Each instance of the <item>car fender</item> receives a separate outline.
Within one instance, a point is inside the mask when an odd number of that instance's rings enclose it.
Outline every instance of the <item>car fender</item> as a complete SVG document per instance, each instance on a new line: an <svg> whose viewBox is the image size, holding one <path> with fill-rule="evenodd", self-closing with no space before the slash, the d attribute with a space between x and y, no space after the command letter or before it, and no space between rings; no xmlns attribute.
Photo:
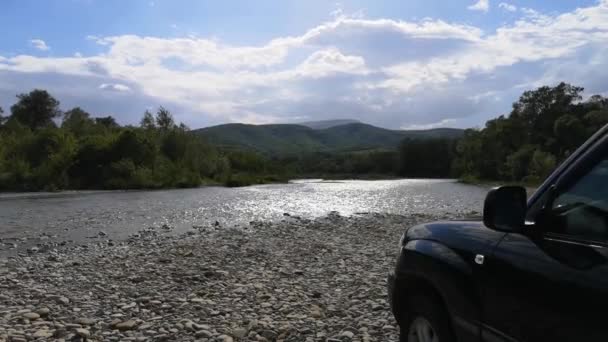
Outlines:
<svg viewBox="0 0 608 342"><path fill-rule="evenodd" d="M456 335L460 337L459 340L467 340L478 337L480 332L481 306L481 293L475 278L474 266L466 256L436 241L420 239L408 241L402 248L398 263L408 267L397 267L397 279L400 296L407 295L409 284L418 283L428 284L439 295L452 319L452 326Z"/></svg>

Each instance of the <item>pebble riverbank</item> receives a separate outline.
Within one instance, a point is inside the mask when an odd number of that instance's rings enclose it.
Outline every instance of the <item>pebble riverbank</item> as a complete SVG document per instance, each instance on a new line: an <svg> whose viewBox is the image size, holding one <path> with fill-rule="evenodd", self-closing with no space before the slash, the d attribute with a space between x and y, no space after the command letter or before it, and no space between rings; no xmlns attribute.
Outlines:
<svg viewBox="0 0 608 342"><path fill-rule="evenodd" d="M0 341L62 340L67 341L355 341L398 341L398 329L387 303L386 274L391 269L396 256L399 237L407 226L439 218L426 215L403 216L375 214L364 214L346 217L334 213L312 220L286 215L282 222L253 222L240 228L225 228L218 226L196 227L180 237L169 233L170 227L147 228L124 241L110 241L101 236L98 242L45 251L33 251L13 257L0 259Z"/></svg>

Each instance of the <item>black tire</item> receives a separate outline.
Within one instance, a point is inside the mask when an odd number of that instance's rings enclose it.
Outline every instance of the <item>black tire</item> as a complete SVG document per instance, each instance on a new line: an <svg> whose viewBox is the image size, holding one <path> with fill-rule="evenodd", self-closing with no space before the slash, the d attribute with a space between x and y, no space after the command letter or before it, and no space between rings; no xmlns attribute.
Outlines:
<svg viewBox="0 0 608 342"><path fill-rule="evenodd" d="M417 293L408 297L406 307L406 311L402 317L401 322L399 322L400 328L400 342L408 342L408 335L410 327L417 317L422 317L429 322L438 338L438 342L454 342L456 341L452 332L449 316L440 300L434 296L423 293Z"/></svg>

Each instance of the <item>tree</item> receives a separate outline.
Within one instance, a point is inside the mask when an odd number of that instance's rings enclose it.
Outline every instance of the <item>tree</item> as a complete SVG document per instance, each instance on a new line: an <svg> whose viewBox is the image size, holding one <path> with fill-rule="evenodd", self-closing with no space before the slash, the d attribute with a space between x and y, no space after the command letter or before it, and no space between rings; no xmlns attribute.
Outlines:
<svg viewBox="0 0 608 342"><path fill-rule="evenodd" d="M167 134L163 139L161 147L161 150L166 157L175 162L183 158L185 154L187 149L188 137L182 132L175 130Z"/></svg>
<svg viewBox="0 0 608 342"><path fill-rule="evenodd" d="M174 128L175 124L172 115L168 110L161 106L158 110L157 113L156 119L156 123L159 129L166 131Z"/></svg>
<svg viewBox="0 0 608 342"><path fill-rule="evenodd" d="M606 98L600 95L596 94L597 95L592 95L587 101L587 102L592 105L597 107L595 108L608 108L608 98Z"/></svg>
<svg viewBox="0 0 608 342"><path fill-rule="evenodd" d="M90 118L90 114L83 110L79 107L76 107L64 113L63 121L61 127L71 132L76 136L81 136L85 134L92 127L94 123L92 119Z"/></svg>
<svg viewBox="0 0 608 342"><path fill-rule="evenodd" d="M403 176L412 177L449 177L451 169L454 145L453 141L446 139L429 139L425 140L419 139L415 140L411 139L404 139L399 146L399 174Z"/></svg>
<svg viewBox="0 0 608 342"><path fill-rule="evenodd" d="M18 102L11 107L12 117L33 130L54 125L53 119L60 116L61 112L59 109L59 101L52 97L47 91L36 89L27 94L17 94Z"/></svg>
<svg viewBox="0 0 608 342"><path fill-rule="evenodd" d="M559 153L558 148L554 143L553 137L554 131L554 123L559 117L567 113L573 113L577 102L581 100L581 93L585 88L574 86L563 82L554 87L543 86L535 90L525 91L516 103L513 104L513 109L509 119L520 121L525 132L527 132L527 139L526 143L538 145L549 149L555 153Z"/></svg>
<svg viewBox="0 0 608 342"><path fill-rule="evenodd" d="M1 106L0 108L0 126L1 126L6 122L7 118L6 118L2 115L4 112Z"/></svg>
<svg viewBox="0 0 608 342"><path fill-rule="evenodd" d="M482 147L482 136L480 131L475 129L468 129L465 130L462 138L456 143L456 157L453 163L452 167L457 174L463 176L465 175L470 177L477 178L481 177L479 165L482 159L481 155Z"/></svg>
<svg viewBox="0 0 608 342"><path fill-rule="evenodd" d="M582 88L562 82L554 87L544 86L533 90L525 91L514 105L509 117L502 116L487 122L484 129L476 133L466 132L458 144L453 168L462 176L493 180L506 180L539 179L546 175L548 169L571 153L586 139L604 124L608 122L608 101L600 95L591 96L587 101L582 101Z"/></svg>
<svg viewBox="0 0 608 342"><path fill-rule="evenodd" d="M530 163L530 173L527 180L532 181L539 182L546 178L554 169L556 165L556 160L554 156L549 153L538 150L533 153Z"/></svg>
<svg viewBox="0 0 608 342"><path fill-rule="evenodd" d="M587 113L584 117L585 126L587 127L587 136L592 134L605 125L608 124L608 108L605 109L593 110Z"/></svg>
<svg viewBox="0 0 608 342"><path fill-rule="evenodd" d="M120 127L116 121L112 116L106 116L108 117L103 117L95 118L95 123L108 129L115 129Z"/></svg>
<svg viewBox="0 0 608 342"><path fill-rule="evenodd" d="M529 174L529 170L530 162L535 152L538 148L538 146L530 145L524 145L518 150L507 157L502 175L503 175L514 181L520 181Z"/></svg>
<svg viewBox="0 0 608 342"><path fill-rule="evenodd" d="M140 127L145 129L148 130L152 130L156 128L155 121L155 120L152 114L149 110L146 110L143 117L140 122Z"/></svg>
<svg viewBox="0 0 608 342"><path fill-rule="evenodd" d="M79 148L75 157L75 161L68 171L71 179L71 185L77 188L98 189L103 187L103 169L112 162L112 144L115 136L107 134L95 134L93 135L86 135L79 140Z"/></svg>
<svg viewBox="0 0 608 342"><path fill-rule="evenodd" d="M37 90L19 96L19 102L11 108L14 112L0 128L0 191L32 191L65 189L138 188L153 188L197 186L204 180L227 181L232 171L231 160L215 147L205 143L199 136L190 133L188 127L182 124L176 126L170 113L164 107L159 108L158 123L164 133L158 135L156 118L149 112L145 112L141 127L121 127L112 116L93 118L89 113L78 107L68 110L63 116L60 129L52 122L58 112L58 102L42 90ZM229 153L239 167L240 184L250 184L268 178L268 158L249 151ZM280 174L284 169L280 163L274 163L273 170Z"/></svg>
<svg viewBox="0 0 608 342"><path fill-rule="evenodd" d="M55 128L41 129L27 144L25 155L29 164L33 169L33 182L35 187L41 189L54 190L68 187L69 183L68 170L73 162L73 158L77 152L77 143L72 134L63 130Z"/></svg>
<svg viewBox="0 0 608 342"><path fill-rule="evenodd" d="M145 135L137 132L136 130L129 129L123 131L119 136L113 147L113 160L117 161L121 159L130 159L137 165L143 165L150 166L154 161L156 148L153 142Z"/></svg>
<svg viewBox="0 0 608 342"><path fill-rule="evenodd" d="M183 123L180 123L178 127L178 129L184 132L188 131L191 129L188 126Z"/></svg>
<svg viewBox="0 0 608 342"><path fill-rule="evenodd" d="M577 117L567 114L558 118L554 123L554 130L555 138L559 145L559 156L565 156L572 152L581 144L582 144L587 137L586 130L582 122Z"/></svg>

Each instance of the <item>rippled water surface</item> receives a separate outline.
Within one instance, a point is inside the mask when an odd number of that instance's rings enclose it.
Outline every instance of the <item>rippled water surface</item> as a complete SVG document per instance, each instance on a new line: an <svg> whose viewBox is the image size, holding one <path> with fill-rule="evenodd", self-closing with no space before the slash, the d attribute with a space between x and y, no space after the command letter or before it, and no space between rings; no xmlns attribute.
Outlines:
<svg viewBox="0 0 608 342"><path fill-rule="evenodd" d="M70 192L54 194L0 194L0 237L4 239L24 235L39 235L43 232L65 238L76 239L97 234L101 230L113 238L120 238L146 227L167 224L178 232L190 229L194 225L206 225L219 221L224 227L256 220L274 220L283 218L283 212L310 218L324 215L334 210L345 216L363 212L385 212L398 214L419 213L461 213L473 211L479 212L486 192L485 188L460 184L450 180L405 180L384 181L294 181L289 184L262 185L239 188L210 187L180 190L117 192Z"/></svg>

